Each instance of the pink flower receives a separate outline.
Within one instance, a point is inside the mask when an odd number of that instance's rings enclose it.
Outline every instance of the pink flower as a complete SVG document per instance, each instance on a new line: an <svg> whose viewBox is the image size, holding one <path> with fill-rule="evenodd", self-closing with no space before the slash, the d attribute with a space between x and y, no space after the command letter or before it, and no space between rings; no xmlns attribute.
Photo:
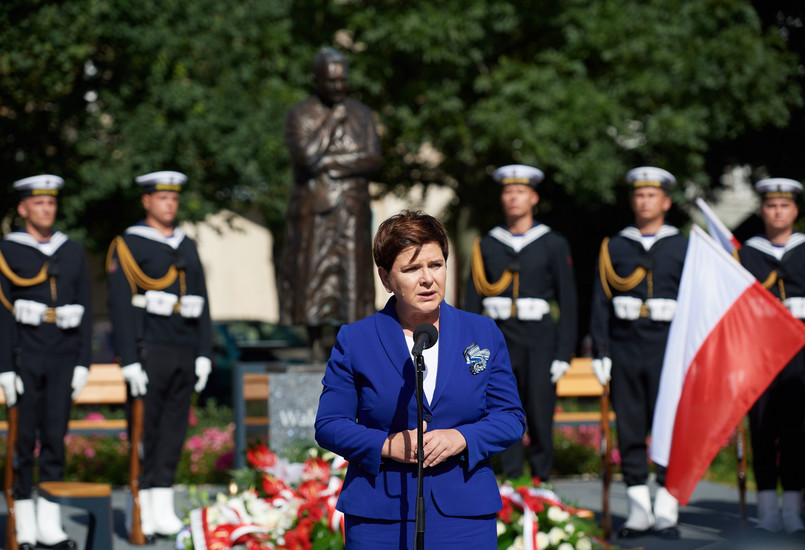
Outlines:
<svg viewBox="0 0 805 550"><path fill-rule="evenodd" d="M204 445L204 441L199 435L195 435L190 438L186 441L185 446L188 450L195 451L201 449L203 449Z"/></svg>
<svg viewBox="0 0 805 550"><path fill-rule="evenodd" d="M90 421L101 421L105 420L105 418L101 413L97 412L92 412L88 414L87 414L85 418L85 420Z"/></svg>

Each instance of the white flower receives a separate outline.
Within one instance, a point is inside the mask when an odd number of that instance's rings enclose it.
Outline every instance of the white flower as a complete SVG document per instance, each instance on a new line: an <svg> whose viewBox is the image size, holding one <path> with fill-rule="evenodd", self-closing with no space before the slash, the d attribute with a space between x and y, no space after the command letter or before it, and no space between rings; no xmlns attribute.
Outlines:
<svg viewBox="0 0 805 550"><path fill-rule="evenodd" d="M191 533L189 527L184 527L177 535L175 550L185 550L189 544L192 544L192 538Z"/></svg>
<svg viewBox="0 0 805 550"><path fill-rule="evenodd" d="M543 550L547 548L550 544L550 540L548 534L544 532L540 531L537 535L537 542L538 550Z"/></svg>
<svg viewBox="0 0 805 550"><path fill-rule="evenodd" d="M548 508L547 515L548 519L555 523L562 523L566 521L569 517L569 513L556 506L551 506Z"/></svg>
<svg viewBox="0 0 805 550"><path fill-rule="evenodd" d="M585 537L580 537L576 544L576 550L592 550L592 544L589 538Z"/></svg>
<svg viewBox="0 0 805 550"><path fill-rule="evenodd" d="M574 550L574 549L573 545L567 542L565 542L559 545L557 550Z"/></svg>
<svg viewBox="0 0 805 550"><path fill-rule="evenodd" d="M506 524L499 520L496 523L497 532L497 536L499 537L506 532L507 529Z"/></svg>
<svg viewBox="0 0 805 550"><path fill-rule="evenodd" d="M266 527L270 529L274 529L278 527L285 527L282 525L285 513L281 508L273 506L267 501L263 499L256 499L248 503L248 510L251 518L255 524Z"/></svg>
<svg viewBox="0 0 805 550"><path fill-rule="evenodd" d="M513 542L512 545L509 546L507 550L524 550L524 541L522 537L523 536L517 536Z"/></svg>
<svg viewBox="0 0 805 550"><path fill-rule="evenodd" d="M564 526L564 530L570 535L572 535L575 531L576 530L575 526L571 523L566 523Z"/></svg>
<svg viewBox="0 0 805 550"><path fill-rule="evenodd" d="M558 545L559 543L567 538L566 533L561 528L557 527L553 527L548 533L549 540L551 545Z"/></svg>

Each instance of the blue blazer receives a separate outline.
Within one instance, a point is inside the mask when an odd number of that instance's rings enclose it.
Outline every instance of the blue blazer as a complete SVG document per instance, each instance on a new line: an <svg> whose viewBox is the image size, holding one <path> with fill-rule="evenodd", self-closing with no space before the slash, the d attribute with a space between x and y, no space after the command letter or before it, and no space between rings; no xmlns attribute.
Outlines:
<svg viewBox="0 0 805 550"><path fill-rule="evenodd" d="M345 513L370 518L391 520L414 519L417 485L416 464L404 464L381 457L381 449L389 434L416 428L415 368L391 298L383 310L369 317L341 328L325 372L315 427L317 444L349 460L349 468L336 508ZM503 335L492 319L455 309L443 302L440 307L438 373L432 402L425 400L424 415L429 430L455 428L464 436L468 447L462 453L424 471L423 486L426 503L433 499L443 514L453 516L477 516L496 513L502 506L497 483L489 459L522 438L525 428L524 414ZM463 353L473 343L490 352L485 368L474 375Z"/></svg>

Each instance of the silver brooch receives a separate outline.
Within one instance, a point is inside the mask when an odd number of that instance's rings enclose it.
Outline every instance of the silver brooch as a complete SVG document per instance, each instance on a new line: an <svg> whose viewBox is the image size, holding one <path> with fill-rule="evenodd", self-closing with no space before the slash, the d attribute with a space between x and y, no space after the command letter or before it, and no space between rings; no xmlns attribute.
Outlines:
<svg viewBox="0 0 805 550"><path fill-rule="evenodd" d="M489 349L480 349L477 343L473 343L464 350L463 354L470 369L471 374L476 375L485 370L490 353Z"/></svg>

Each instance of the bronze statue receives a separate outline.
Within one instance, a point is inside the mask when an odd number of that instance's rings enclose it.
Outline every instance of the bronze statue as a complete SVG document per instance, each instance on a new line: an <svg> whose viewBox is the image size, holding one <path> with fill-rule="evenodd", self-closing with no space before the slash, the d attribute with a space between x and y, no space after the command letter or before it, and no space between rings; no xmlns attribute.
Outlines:
<svg viewBox="0 0 805 550"><path fill-rule="evenodd" d="M324 360L325 352L321 345L322 326L330 324L337 325L352 322L374 313L374 286L371 247L371 216L368 177L380 167L380 147L373 116L369 108L359 101L348 97L348 62L342 54L331 48L323 48L316 54L313 65L315 93L292 107L286 117L285 138L294 166L294 184L287 209L285 245L280 267L281 324L303 324L307 326L312 360Z"/></svg>

